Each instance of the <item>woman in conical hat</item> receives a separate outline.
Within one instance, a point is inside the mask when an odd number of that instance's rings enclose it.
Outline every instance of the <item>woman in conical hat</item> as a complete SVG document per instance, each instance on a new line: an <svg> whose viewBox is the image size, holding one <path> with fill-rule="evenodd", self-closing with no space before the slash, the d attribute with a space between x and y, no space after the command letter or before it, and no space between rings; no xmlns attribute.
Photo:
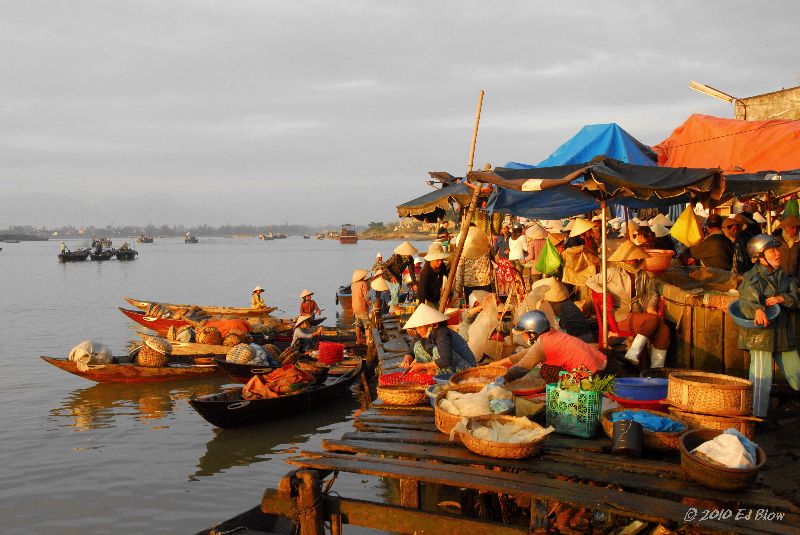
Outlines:
<svg viewBox="0 0 800 535"><path fill-rule="evenodd" d="M414 267L414 256L420 251L409 242L405 241L396 247L393 251L393 255L383 263L383 269L385 278L389 281L391 274L398 281L402 281L404 273L408 269L410 284L416 285L416 271Z"/></svg>
<svg viewBox="0 0 800 535"><path fill-rule="evenodd" d="M612 298L613 309L609 310L621 330L636 334L633 342L625 355L626 359L636 366L640 365L640 355L650 344L650 368L664 367L670 340L670 332L663 319L658 313L659 297L655 283L650 273L640 268L643 260L649 257L648 253L631 241L627 240L618 247L608 259L609 265L607 269L607 289ZM602 295L602 275L598 274L588 280L586 284L594 292ZM602 318L597 319L602 323Z"/></svg>
<svg viewBox="0 0 800 535"><path fill-rule="evenodd" d="M411 372L424 372L433 375L458 371L476 366L475 357L464 339L445 325L449 317L423 302L417 308L403 328L417 338L413 351L413 355L405 355L402 363L403 367L411 367Z"/></svg>
<svg viewBox="0 0 800 535"><path fill-rule="evenodd" d="M295 322L295 327L293 335L292 344L297 343L299 344L299 353L307 353L312 349L313 343L313 339L321 334L323 330L322 327L314 328L310 326L310 321L314 318L310 315L300 315Z"/></svg>
<svg viewBox="0 0 800 535"><path fill-rule="evenodd" d="M596 343L596 331L591 325L585 316L570 297L570 293L564 284L557 279L552 277L542 279L534 283L523 305L526 305L527 309L540 310L544 312L551 324L556 328L589 343Z"/></svg>
<svg viewBox="0 0 800 535"><path fill-rule="evenodd" d="M440 242L433 242L429 247L424 259L425 263L419 275L418 294L418 298L421 303L427 303L435 308L438 308L443 284L448 269L444 261L450 258L449 253L445 252Z"/></svg>
<svg viewBox="0 0 800 535"><path fill-rule="evenodd" d="M316 302L312 297L314 293L310 290L306 289L301 292L300 297L301 301L300 308L300 315L307 315L311 316L311 319L314 319L316 315L321 313L321 310Z"/></svg>
<svg viewBox="0 0 800 535"><path fill-rule="evenodd" d="M534 222L526 229L525 234L528 239L527 250L527 255L524 260L524 264L530 267L530 284L542 278L542 273L536 270L535 266L545 245L548 235L547 231L540 225Z"/></svg>

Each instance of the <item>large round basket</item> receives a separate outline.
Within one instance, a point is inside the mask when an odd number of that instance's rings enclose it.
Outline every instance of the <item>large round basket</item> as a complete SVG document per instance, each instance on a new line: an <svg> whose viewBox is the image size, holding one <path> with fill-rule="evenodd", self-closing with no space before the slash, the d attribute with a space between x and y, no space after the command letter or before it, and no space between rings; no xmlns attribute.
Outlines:
<svg viewBox="0 0 800 535"><path fill-rule="evenodd" d="M222 345L228 347L232 347L241 343L247 343L246 337L246 333L242 333L241 331L232 330L225 335L223 339Z"/></svg>
<svg viewBox="0 0 800 535"><path fill-rule="evenodd" d="M158 337L148 337L144 339L145 346L146 346L155 351L162 354L167 355L171 354L172 350L172 345L165 339Z"/></svg>
<svg viewBox="0 0 800 535"><path fill-rule="evenodd" d="M525 458L539 452L547 438L547 434L536 441L517 443L497 442L479 438L469 433L459 432L458 436L466 448L477 454L489 457L515 459ZM492 421L497 421L504 424L512 423L528 429L542 429L542 426L525 418L519 418L511 416L496 415L469 418L467 425L468 430L474 424L487 424Z"/></svg>
<svg viewBox="0 0 800 535"><path fill-rule="evenodd" d="M399 384L395 385L377 386L377 396L385 403L391 405L411 406L421 404L425 402L427 397L424 386L416 385Z"/></svg>
<svg viewBox="0 0 800 535"><path fill-rule="evenodd" d="M609 409L603 412L601 418L601 424L605 433L609 438L613 438L613 423L610 418L611 414L622 411L641 412L664 418L668 418L684 425L684 429L677 432L654 432L649 430L642 426L643 445L651 449L664 450L678 449L678 445L680 440L681 435L690 429L689 423L674 415L669 415L660 412L643 409L619 408L615 409Z"/></svg>
<svg viewBox="0 0 800 535"><path fill-rule="evenodd" d="M144 367L155 368L160 368L165 366L168 359L167 355L152 348L145 344L141 348L136 357L136 365Z"/></svg>
<svg viewBox="0 0 800 535"><path fill-rule="evenodd" d="M760 418L750 417L731 417L700 414L682 411L674 407L669 407L669 413L682 419L688 424L690 430L701 429L705 429L724 430L730 428L736 429L748 438L752 439L755 434L755 424L761 420Z"/></svg>
<svg viewBox="0 0 800 535"><path fill-rule="evenodd" d="M272 344L265 344L262 346L267 353L271 358L276 359L281 353L280 349L276 346Z"/></svg>
<svg viewBox="0 0 800 535"><path fill-rule="evenodd" d="M449 413L440 408L440 401L446 397L447 392L454 391L464 393L473 393L480 392L485 386L474 384L451 386L444 389L437 395L434 401L434 414L435 424L438 430L444 434L449 435L451 430L460 420L462 416Z"/></svg>
<svg viewBox="0 0 800 535"><path fill-rule="evenodd" d="M220 331L215 327L200 327L196 332L196 337L197 343L203 344L218 345L222 345L222 337Z"/></svg>
<svg viewBox="0 0 800 535"><path fill-rule="evenodd" d="M727 416L739 416L752 414L753 385L751 381L727 375L693 371L670 374L668 380L668 393L667 398L671 405L688 412Z"/></svg>
<svg viewBox="0 0 800 535"><path fill-rule="evenodd" d="M230 349L226 356L226 361L229 362L239 364L246 364L252 361L256 354L254 349L248 344L240 343Z"/></svg>
<svg viewBox="0 0 800 535"><path fill-rule="evenodd" d="M484 386L492 381L499 376L505 376L508 371L504 366L492 365L487 365L466 369L454 374L449 380L451 385L475 384L480 386Z"/></svg>
<svg viewBox="0 0 800 535"><path fill-rule="evenodd" d="M697 429L683 434L679 442L679 448L681 456L681 466L689 478L708 487L723 490L740 490L751 486L756 480L759 471L767 461L766 455L762 448L758 447L756 466L748 469L736 469L715 465L690 452L701 444L718 436L723 431L707 429Z"/></svg>

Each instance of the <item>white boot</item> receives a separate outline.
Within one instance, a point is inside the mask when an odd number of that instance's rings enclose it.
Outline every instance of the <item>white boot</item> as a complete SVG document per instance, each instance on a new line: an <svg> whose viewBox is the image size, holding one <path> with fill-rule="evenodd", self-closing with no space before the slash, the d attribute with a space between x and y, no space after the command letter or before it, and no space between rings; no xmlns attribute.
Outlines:
<svg viewBox="0 0 800 535"><path fill-rule="evenodd" d="M639 365L639 356L644 349L648 342L648 338L640 334L637 334L634 339L630 347L626 353L625 358L634 364Z"/></svg>
<svg viewBox="0 0 800 535"><path fill-rule="evenodd" d="M652 348L650 355L650 364L651 368L663 368L665 363L667 349L660 349Z"/></svg>

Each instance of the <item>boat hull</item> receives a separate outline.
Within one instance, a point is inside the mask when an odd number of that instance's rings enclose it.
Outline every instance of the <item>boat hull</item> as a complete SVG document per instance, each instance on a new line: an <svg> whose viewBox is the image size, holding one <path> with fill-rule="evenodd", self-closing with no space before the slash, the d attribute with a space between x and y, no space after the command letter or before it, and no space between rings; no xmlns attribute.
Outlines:
<svg viewBox="0 0 800 535"><path fill-rule="evenodd" d="M241 316L244 317L263 317L267 316L277 308L273 307L268 307L261 309L256 309L240 307L206 306L200 305L169 303L164 303L158 302L158 304L173 312L183 309L197 307L209 315ZM128 303L142 311L146 311L154 302L135 299L126 297L125 299Z"/></svg>
<svg viewBox="0 0 800 535"><path fill-rule="evenodd" d="M84 252L72 252L62 253L58 255L59 261L63 263L68 262L85 261L89 256L89 250Z"/></svg>
<svg viewBox="0 0 800 535"><path fill-rule="evenodd" d="M119 310L130 319L154 331L162 336L166 336L170 327L179 328L188 325L193 325L193 323L187 320L179 320L167 318L158 318L145 316L144 312L125 309L119 306Z"/></svg>
<svg viewBox="0 0 800 535"><path fill-rule="evenodd" d="M132 250L128 250L126 251L117 251L116 256L117 260L125 261L134 260L138 254L138 251Z"/></svg>
<svg viewBox="0 0 800 535"><path fill-rule="evenodd" d="M296 394L267 399L243 400L240 389L199 397L192 397L188 402L205 419L216 427L229 428L258 424L288 416L294 416L301 412L310 411L323 406L325 402L347 394L351 385L356 381L363 371L363 362L343 376L329 378L326 384L303 391Z"/></svg>
<svg viewBox="0 0 800 535"><path fill-rule="evenodd" d="M88 380L103 383L152 383L194 379L223 375L221 371L216 365L190 366L153 368L142 367L131 364L116 364L94 365L86 371L78 370L76 362L66 359L41 356L43 360L63 370Z"/></svg>

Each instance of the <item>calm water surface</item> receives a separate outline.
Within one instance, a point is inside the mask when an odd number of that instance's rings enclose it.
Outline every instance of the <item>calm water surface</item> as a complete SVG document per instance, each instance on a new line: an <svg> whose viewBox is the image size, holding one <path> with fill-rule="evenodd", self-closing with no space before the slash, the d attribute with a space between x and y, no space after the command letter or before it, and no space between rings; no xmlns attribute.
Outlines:
<svg viewBox="0 0 800 535"><path fill-rule="evenodd" d="M81 340L92 339L108 344L116 354L124 354L138 327L118 312L123 297L248 307L251 289L258 284L266 289L265 302L296 316L301 289L310 288L331 325L336 315L335 288L348 281L354 268L370 269L378 250L388 257L398 242L362 241L355 245L297 237L266 242L251 238L200 238L200 244L184 244L182 239L156 239L154 244L137 244L140 255L134 262L107 261L60 264L57 260L59 241L3 244L0 259L0 393L3 410L0 416L0 515L3 533L193 533L258 504L265 486L274 487L290 467L284 461L298 450L317 447L322 439L337 437L350 430L353 413L360 405L356 397L341 400L313 413L249 428L218 430L201 418L186 402L192 394L213 393L224 387L225 379L147 385L97 384L66 373L38 359L38 355L65 356ZM333 488L342 494L355 497L385 496L388 492L378 480L342 473ZM72 240L66 244L74 249L86 243Z"/></svg>

